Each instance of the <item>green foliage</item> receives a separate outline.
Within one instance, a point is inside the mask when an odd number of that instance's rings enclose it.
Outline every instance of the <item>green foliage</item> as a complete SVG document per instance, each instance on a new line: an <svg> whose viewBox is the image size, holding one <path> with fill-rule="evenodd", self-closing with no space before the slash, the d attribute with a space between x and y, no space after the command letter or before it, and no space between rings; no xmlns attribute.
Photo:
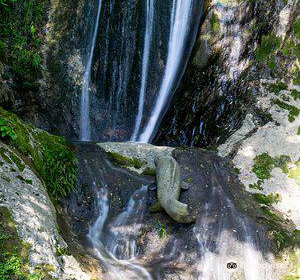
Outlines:
<svg viewBox="0 0 300 280"><path fill-rule="evenodd" d="M68 195L70 191L75 189L77 185L77 173L78 173L76 157L72 150L68 147L66 142L63 138L49 134L42 130L37 129L30 125L25 123L13 114L6 111L0 108L0 117L5 120L8 125L14 130L16 137L9 140L9 144L16 148L19 153L31 159L34 167L39 173L46 185L48 192L56 199ZM19 169L22 168L15 158L14 160ZM1 154L5 155L5 151L0 150ZM31 183L25 181L23 183Z"/></svg>
<svg viewBox="0 0 300 280"><path fill-rule="evenodd" d="M10 139L14 140L16 137L16 135L13 129L8 123L5 119L1 118L0 119L0 137L3 139Z"/></svg>
<svg viewBox="0 0 300 280"><path fill-rule="evenodd" d="M294 100L298 100L299 99L300 101L300 92L296 90L292 90L291 94Z"/></svg>
<svg viewBox="0 0 300 280"><path fill-rule="evenodd" d="M165 238L167 234L167 230L166 225L162 223L162 222L158 220L157 223L156 229L158 230L160 237L160 238L164 239Z"/></svg>
<svg viewBox="0 0 300 280"><path fill-rule="evenodd" d="M278 93L282 90L286 90L288 88L286 84L282 82L278 82L280 83L274 84L269 85L269 89L271 92Z"/></svg>
<svg viewBox="0 0 300 280"><path fill-rule="evenodd" d="M53 145L52 149L45 149L43 155L45 164L41 174L45 181L46 185L51 186L51 193L56 197L66 196L73 190L76 185L77 179L77 160L72 151L67 149L61 149L61 147L57 148Z"/></svg>
<svg viewBox="0 0 300 280"><path fill-rule="evenodd" d="M0 59L7 62L11 67L13 74L17 81L16 85L21 88L34 88L40 76L41 70L41 56L40 56L44 25L46 21L46 10L49 0L0 0Z"/></svg>
<svg viewBox="0 0 300 280"><path fill-rule="evenodd" d="M293 26L293 30L295 35L299 40L300 38L300 18L299 18L294 22Z"/></svg>
<svg viewBox="0 0 300 280"><path fill-rule="evenodd" d="M263 180L257 180L259 181L255 184L254 182L254 184L250 184L249 187L250 188L254 189L263 190L262 186L263 182Z"/></svg>
<svg viewBox="0 0 300 280"><path fill-rule="evenodd" d="M272 54L273 54L275 50L279 49L281 40L273 34L268 35L270 36L263 35L262 38L260 46L257 49L255 53L255 56L258 61L262 63L266 63L268 62L271 55Z"/></svg>
<svg viewBox="0 0 300 280"><path fill-rule="evenodd" d="M279 194L274 194L272 193L266 196L266 195L258 193L254 193L256 194L253 194L254 199L261 204L268 205L269 205L280 202L280 198Z"/></svg>
<svg viewBox="0 0 300 280"><path fill-rule="evenodd" d="M293 83L297 85L300 85L300 70L298 69L295 74L294 76Z"/></svg>
<svg viewBox="0 0 300 280"><path fill-rule="evenodd" d="M293 122L295 119L300 113L300 109L299 109L296 107L292 105L290 105L277 99L274 103L283 109L287 110L288 112L289 110L289 114L288 118L290 122Z"/></svg>
<svg viewBox="0 0 300 280"><path fill-rule="evenodd" d="M287 163L291 161L289 157L284 155L278 156L274 158L265 153L255 157L254 161L254 165L252 169L252 170L257 176L260 180L270 179L271 177L271 172L275 167L279 167L280 168L286 173L288 172Z"/></svg>

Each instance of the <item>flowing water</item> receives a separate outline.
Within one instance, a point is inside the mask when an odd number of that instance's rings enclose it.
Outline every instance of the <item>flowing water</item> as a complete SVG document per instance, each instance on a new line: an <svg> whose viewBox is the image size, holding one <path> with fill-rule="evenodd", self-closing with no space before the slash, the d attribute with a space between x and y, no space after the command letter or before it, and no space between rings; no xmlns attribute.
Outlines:
<svg viewBox="0 0 300 280"><path fill-rule="evenodd" d="M182 225L172 222L163 212L155 214L149 213L149 207L156 196L156 191L149 187L153 179L142 177L114 165L97 145L91 144L79 144L79 167L81 171L81 177L85 179L84 188L90 187L93 191L94 197L93 219L90 225L87 237L92 247L93 254L99 261L103 269L102 280L145 280L156 279L163 280L168 279L191 280L229 280L233 279L254 280L262 279L269 280L277 279L272 261L273 257L269 250L269 242L264 228L240 210L236 205L236 196L247 204L247 198L241 190L241 186L233 178L220 159L211 153L195 150L192 154L180 150L180 154L175 156L180 164L184 177L187 169L193 181L189 189L181 194L181 201L193 205L197 220L195 224L187 225ZM161 226L165 225L166 237L159 237ZM227 264L232 262L236 264L237 268L228 268ZM198 167L205 164L204 169Z"/></svg>
<svg viewBox="0 0 300 280"><path fill-rule="evenodd" d="M150 142L162 116L163 111L171 96L178 84L187 64L187 60L183 62L183 59L186 55L189 59L190 54L198 29L198 24L191 26L193 20L193 12L198 1L190 0L174 0L171 14L170 31L167 62L165 67L165 71L162 82L154 108L152 109L151 116L143 132L139 138L139 142ZM187 43L189 46L187 49Z"/></svg>
<svg viewBox="0 0 300 280"><path fill-rule="evenodd" d="M202 14L203 0L167 0L160 3L153 0L142 0L122 1L110 0L105 2L99 1L97 14L84 75L81 98L80 139L85 141L94 140L133 141L150 142L166 108L184 72L194 44ZM102 12L106 16L99 17Z"/></svg>
<svg viewBox="0 0 300 280"><path fill-rule="evenodd" d="M142 121L144 109L145 101L145 97L147 86L148 70L150 51L152 35L153 31L154 7L154 0L147 0L147 9L146 30L144 42L144 46L142 66L142 76L141 87L139 95L139 100L138 113L136 119L134 130L132 135L131 138L132 141L136 141L138 136L138 134Z"/></svg>
<svg viewBox="0 0 300 280"><path fill-rule="evenodd" d="M91 141L91 135L90 112L90 86L91 76L92 64L94 55L94 51L97 37L100 17L102 5L102 0L99 0L98 5L97 14L91 43L86 66L85 69L83 83L81 96L80 121L80 140L85 141Z"/></svg>

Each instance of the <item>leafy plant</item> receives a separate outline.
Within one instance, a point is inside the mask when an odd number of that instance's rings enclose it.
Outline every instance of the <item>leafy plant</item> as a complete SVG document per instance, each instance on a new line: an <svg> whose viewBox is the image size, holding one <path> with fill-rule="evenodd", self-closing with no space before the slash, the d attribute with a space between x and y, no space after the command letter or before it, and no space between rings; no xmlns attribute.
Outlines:
<svg viewBox="0 0 300 280"><path fill-rule="evenodd" d="M166 237L167 233L166 225L162 223L162 222L158 220L157 223L156 229L158 230L160 237L160 238L164 239Z"/></svg>
<svg viewBox="0 0 300 280"><path fill-rule="evenodd" d="M7 139L8 138L13 140L16 139L16 135L14 130L9 125L7 121L2 118L0 118L0 130L1 138Z"/></svg>

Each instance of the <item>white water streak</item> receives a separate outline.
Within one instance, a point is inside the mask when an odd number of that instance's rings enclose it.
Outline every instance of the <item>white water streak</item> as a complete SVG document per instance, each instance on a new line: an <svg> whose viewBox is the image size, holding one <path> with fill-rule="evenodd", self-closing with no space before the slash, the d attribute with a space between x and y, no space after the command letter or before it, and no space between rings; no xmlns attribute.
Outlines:
<svg viewBox="0 0 300 280"><path fill-rule="evenodd" d="M91 135L90 112L90 87L91 73L92 63L94 55L94 51L95 47L99 24L100 17L102 4L102 0L99 0L98 4L98 8L96 20L91 44L91 48L89 54L87 63L84 75L84 79L82 88L81 103L80 127L80 139L83 141L90 141L91 139Z"/></svg>
<svg viewBox="0 0 300 280"><path fill-rule="evenodd" d="M168 51L168 56L164 75L162 83L156 103L153 111L146 127L142 134L140 136L138 141L148 143L149 142L158 122L162 112L167 102L169 96L174 89L174 85L180 64L182 61L183 54L189 29L190 28L189 23L191 20L194 0L174 0L173 3L171 19L171 26Z"/></svg>
<svg viewBox="0 0 300 280"><path fill-rule="evenodd" d="M142 64L142 77L140 93L139 97L139 101L138 114L136 120L133 134L131 138L132 141L136 141L137 139L141 124L144 110L145 96L147 87L148 69L150 53L150 49L152 38L153 29L154 9L154 0L147 0L147 12L146 27L146 31L144 41L143 59Z"/></svg>

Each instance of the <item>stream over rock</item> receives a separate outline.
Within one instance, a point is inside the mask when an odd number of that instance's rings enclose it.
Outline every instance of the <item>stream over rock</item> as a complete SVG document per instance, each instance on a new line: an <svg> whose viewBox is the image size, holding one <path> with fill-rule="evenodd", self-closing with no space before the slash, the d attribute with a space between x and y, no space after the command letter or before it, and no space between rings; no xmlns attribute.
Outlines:
<svg viewBox="0 0 300 280"><path fill-rule="evenodd" d="M79 161L81 188L66 201L65 213L69 218L71 229L83 243L91 256L99 260L103 273L102 279L112 280L137 279L248 279L275 279L280 272L273 263L272 242L267 238L268 230L261 221L266 216L260 207L243 188L227 161L217 156L214 152L192 149L174 149L172 155L180 165L183 181L189 185L189 189L181 193L180 201L189 205L189 210L196 218L196 223L187 225L175 223L164 211L150 213L151 206L157 202L157 194L155 189L148 187L155 181L153 176L138 174L116 164L116 154L105 152L98 144L88 143L74 143ZM123 146L122 152L126 154L126 147L136 148L136 155L142 153L143 148L133 143L116 143L116 147ZM144 145L147 152L154 146ZM168 148L159 147L164 154ZM139 168L149 163L143 161ZM114 147L113 143L103 145ZM150 161L154 158L148 157Z"/></svg>

